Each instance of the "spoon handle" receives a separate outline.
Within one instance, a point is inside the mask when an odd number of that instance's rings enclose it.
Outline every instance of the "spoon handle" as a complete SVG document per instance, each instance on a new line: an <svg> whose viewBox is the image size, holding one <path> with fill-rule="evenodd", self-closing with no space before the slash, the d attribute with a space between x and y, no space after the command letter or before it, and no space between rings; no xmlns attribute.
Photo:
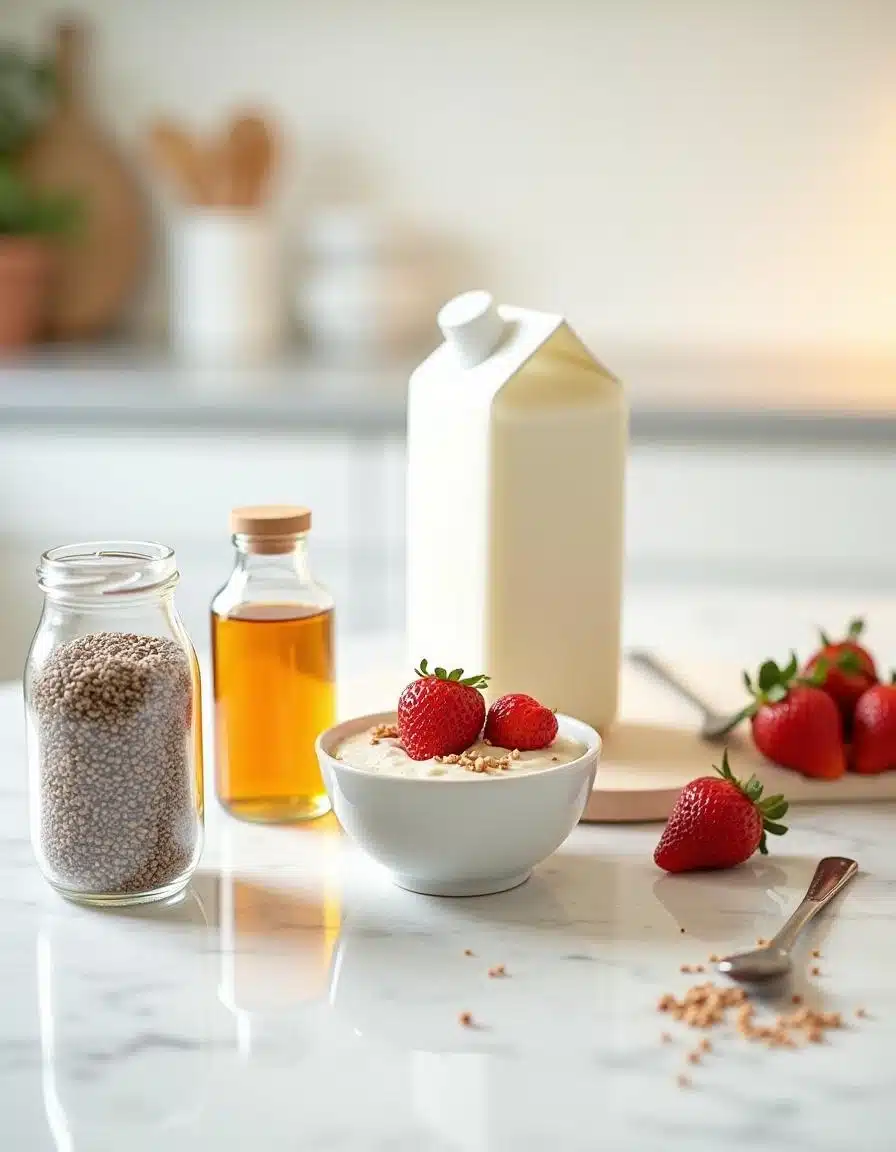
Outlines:
<svg viewBox="0 0 896 1152"><path fill-rule="evenodd" d="M824 858L820 861L804 898L793 914L772 940L770 946L777 947L786 952L790 951L797 937L805 926L845 885L856 873L858 869L856 861L843 857L836 856Z"/></svg>
<svg viewBox="0 0 896 1152"><path fill-rule="evenodd" d="M707 721L715 718L716 712L697 692L690 687L680 675L647 650L632 650L625 653L627 661L649 673L654 679L670 688L699 711Z"/></svg>

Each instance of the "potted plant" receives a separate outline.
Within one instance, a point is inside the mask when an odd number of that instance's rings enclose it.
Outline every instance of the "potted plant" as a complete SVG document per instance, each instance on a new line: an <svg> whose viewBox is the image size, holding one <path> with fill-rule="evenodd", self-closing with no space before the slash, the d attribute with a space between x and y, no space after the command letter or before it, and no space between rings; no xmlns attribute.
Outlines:
<svg viewBox="0 0 896 1152"><path fill-rule="evenodd" d="M40 192L32 188L17 167L18 156L39 129L52 101L52 72L44 61L31 62L9 47L0 47L0 348L19 347L33 340L41 330L51 278L54 242L70 230L74 222L76 206L70 196Z"/></svg>

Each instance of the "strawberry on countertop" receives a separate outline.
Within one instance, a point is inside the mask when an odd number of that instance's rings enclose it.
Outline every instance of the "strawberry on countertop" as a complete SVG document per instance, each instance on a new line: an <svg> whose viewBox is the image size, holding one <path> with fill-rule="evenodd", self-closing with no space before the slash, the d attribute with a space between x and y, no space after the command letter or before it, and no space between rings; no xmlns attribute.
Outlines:
<svg viewBox="0 0 896 1152"><path fill-rule="evenodd" d="M755 685L748 674L744 672L744 683L753 700L732 722L732 727L743 718L750 718L754 742L761 753L775 763L795 770L808 777L832 780L845 774L846 766L841 715L832 698L819 685L826 671L823 664L818 665L811 679L799 676L796 655L792 654L789 663L782 669L771 659L761 665Z"/></svg>
<svg viewBox="0 0 896 1152"><path fill-rule="evenodd" d="M745 784L735 778L730 769L726 750L723 756L721 769L714 768L718 775L698 778L685 786L680 793L654 854L656 864L668 872L677 873L695 870L729 868L745 862L757 851L767 854L766 834L781 835L788 830L779 822L789 807L782 794L762 799L762 784L752 776Z"/></svg>
<svg viewBox="0 0 896 1152"><path fill-rule="evenodd" d="M851 760L851 770L861 774L876 774L896 768L896 682L878 683L868 688L856 705L853 717Z"/></svg>
<svg viewBox="0 0 896 1152"><path fill-rule="evenodd" d="M853 711L861 695L879 679L873 658L867 649L857 642L864 629L864 621L857 618L850 622L846 638L835 642L821 632L822 648L812 656L805 666L804 674L811 679L820 668L824 674L820 687L830 695L840 710L847 731L851 724Z"/></svg>
<svg viewBox="0 0 896 1152"><path fill-rule="evenodd" d="M400 695L398 706L398 731L402 744L411 760L426 760L438 755L458 754L470 747L479 737L486 715L485 701L479 690L487 685L489 677L477 675L464 678L462 668L448 672L440 666L430 673L427 660L422 660L416 672L418 678L407 685Z"/></svg>
<svg viewBox="0 0 896 1152"><path fill-rule="evenodd" d="M523 751L541 749L549 746L555 739L558 729L557 717L552 710L544 706L531 696L519 693L504 695L491 705L486 720L484 736L492 744L498 747Z"/></svg>

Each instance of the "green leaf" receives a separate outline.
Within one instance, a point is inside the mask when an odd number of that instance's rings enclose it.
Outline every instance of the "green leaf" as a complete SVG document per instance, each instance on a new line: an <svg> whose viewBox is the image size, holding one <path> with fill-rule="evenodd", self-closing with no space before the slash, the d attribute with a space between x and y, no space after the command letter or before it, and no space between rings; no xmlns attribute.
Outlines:
<svg viewBox="0 0 896 1152"><path fill-rule="evenodd" d="M847 637L852 640L857 640L864 630L865 622L863 618L858 617L851 620L848 628Z"/></svg>
<svg viewBox="0 0 896 1152"><path fill-rule="evenodd" d="M462 677L463 669L459 668L451 671L448 677L449 680L454 681L458 681Z"/></svg>
<svg viewBox="0 0 896 1152"><path fill-rule="evenodd" d="M798 659L795 651L791 650L790 656L790 660L781 673L781 678L785 681L789 682L795 677L798 669Z"/></svg>
<svg viewBox="0 0 896 1152"><path fill-rule="evenodd" d="M767 660L760 666L758 677L758 687L761 692L766 692L775 684L780 682L781 678L781 672L776 662L772 660Z"/></svg>
<svg viewBox="0 0 896 1152"><path fill-rule="evenodd" d="M421 678L427 678L430 674L428 670L428 661L424 659L420 661L419 667L415 669L415 674Z"/></svg>
<svg viewBox="0 0 896 1152"><path fill-rule="evenodd" d="M435 676L439 679L447 679L447 673L445 668L441 667L436 667L434 672Z"/></svg>
<svg viewBox="0 0 896 1152"><path fill-rule="evenodd" d="M762 803L761 810L764 817L769 820L778 821L786 814L789 809L789 803L782 798L777 803L773 804Z"/></svg>
<svg viewBox="0 0 896 1152"><path fill-rule="evenodd" d="M74 232L81 219L81 205L77 199L67 194L43 192L33 189L24 177L7 162L0 161L0 235L31 236L59 236Z"/></svg>
<svg viewBox="0 0 896 1152"><path fill-rule="evenodd" d="M764 824L764 828L765 832L778 836L786 834L788 830L786 826L771 821L766 821Z"/></svg>
<svg viewBox="0 0 896 1152"><path fill-rule="evenodd" d="M835 663L837 668L847 673L854 674L862 672L862 663L858 653L852 650L846 650L838 655Z"/></svg>
<svg viewBox="0 0 896 1152"><path fill-rule="evenodd" d="M831 646L832 642L829 636L822 630L820 630L819 634L822 645L825 647Z"/></svg>
<svg viewBox="0 0 896 1152"><path fill-rule="evenodd" d="M743 678L743 682L745 686L747 691L752 695L754 690L753 687L752 680L748 672L745 669L742 674Z"/></svg>

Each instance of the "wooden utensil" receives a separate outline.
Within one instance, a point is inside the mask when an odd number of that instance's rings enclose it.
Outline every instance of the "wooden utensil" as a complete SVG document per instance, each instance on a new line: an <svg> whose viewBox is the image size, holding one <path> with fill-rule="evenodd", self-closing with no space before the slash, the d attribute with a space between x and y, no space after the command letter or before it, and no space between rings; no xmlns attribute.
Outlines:
<svg viewBox="0 0 896 1152"><path fill-rule="evenodd" d="M154 165L173 182L181 198L188 204L199 205L211 203L213 198L212 177L207 150L186 130L169 121L159 120L151 127L148 138L149 150Z"/></svg>
<svg viewBox="0 0 896 1152"><path fill-rule="evenodd" d="M119 318L142 270L147 248L148 230L143 200L133 172L91 116L85 96L86 30L80 23L62 23L56 30L57 106L51 118L23 160L26 173L39 189L71 191L82 203L82 219L75 235L60 247L57 270L50 307L49 326L55 336L73 338L96 334L110 327Z"/></svg>
<svg viewBox="0 0 896 1152"><path fill-rule="evenodd" d="M276 158L276 143L274 131L264 117L253 113L245 113L236 116L231 120L227 135L228 173L230 184L226 203L237 207L253 207L258 205L264 197Z"/></svg>

